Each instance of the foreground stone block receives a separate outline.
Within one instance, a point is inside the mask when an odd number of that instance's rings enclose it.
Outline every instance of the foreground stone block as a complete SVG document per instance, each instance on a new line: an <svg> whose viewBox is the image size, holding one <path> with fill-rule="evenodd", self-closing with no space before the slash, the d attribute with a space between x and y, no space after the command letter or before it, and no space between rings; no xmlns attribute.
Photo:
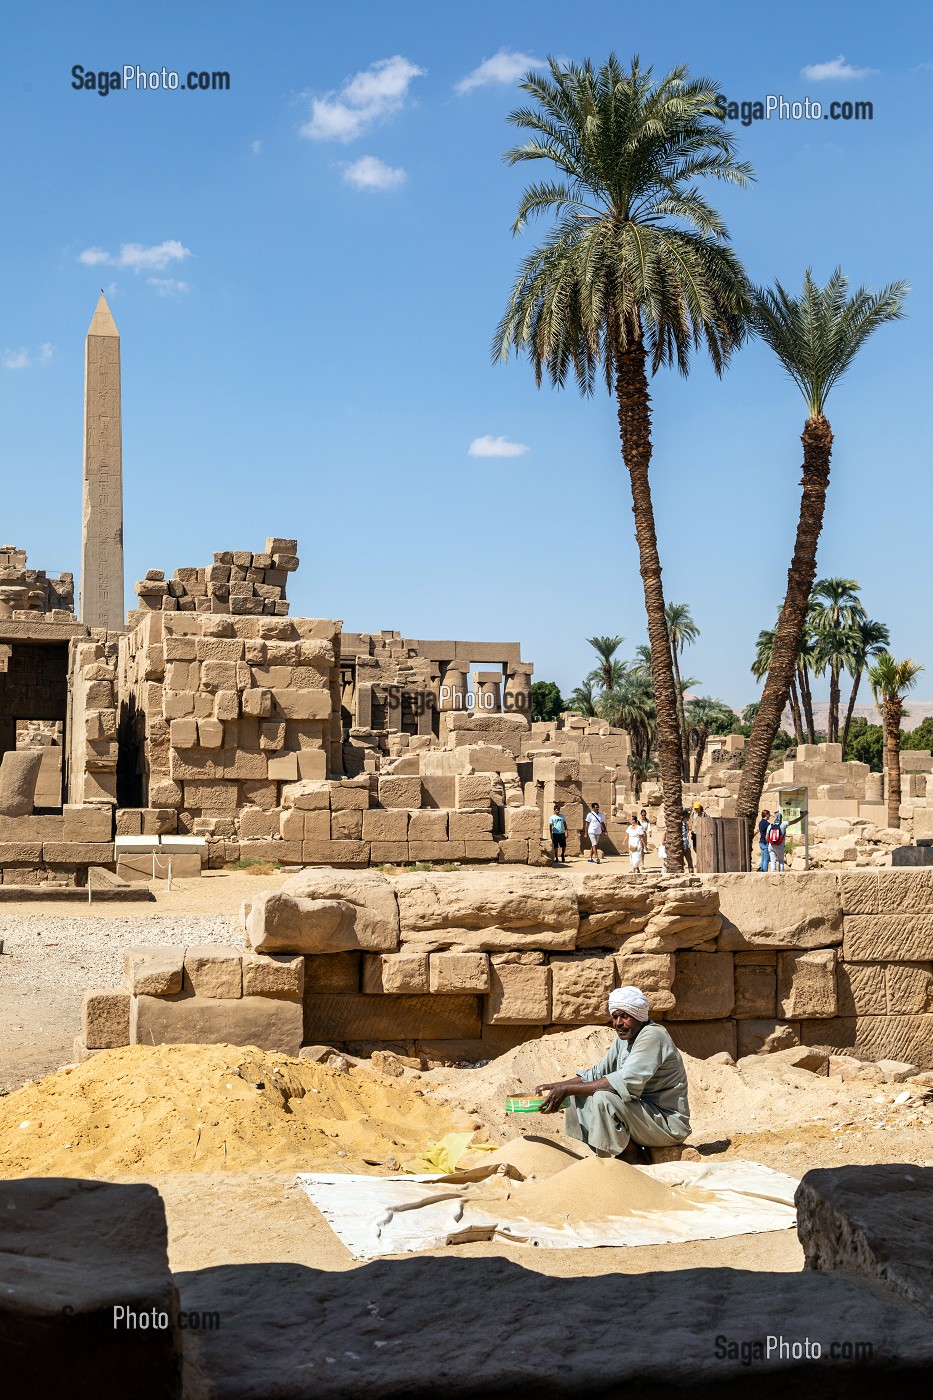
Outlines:
<svg viewBox="0 0 933 1400"><path fill-rule="evenodd" d="M364 956L356 952L319 954L304 957L304 989L305 993L360 992L361 963Z"/></svg>
<svg viewBox="0 0 933 1400"><path fill-rule="evenodd" d="M239 998L242 994L242 964L239 950L215 945L189 946L184 954L185 988L200 997L223 999Z"/></svg>
<svg viewBox="0 0 933 1400"><path fill-rule="evenodd" d="M719 946L724 951L757 948L803 949L838 945L842 940L842 911L838 877L830 872L788 872L783 875L763 875L757 872L720 874L704 877L704 881L718 890L723 924Z"/></svg>
<svg viewBox="0 0 933 1400"><path fill-rule="evenodd" d="M265 955L245 953L242 958L242 996L264 996L300 999L304 989L304 973L305 961L303 957L285 954Z"/></svg>
<svg viewBox="0 0 933 1400"><path fill-rule="evenodd" d="M17 751L11 748L0 758L0 814L10 818L26 816L32 813L35 792L42 760L41 752L28 750Z"/></svg>
<svg viewBox="0 0 933 1400"><path fill-rule="evenodd" d="M124 991L111 990L107 991L89 991L84 994L82 1012L83 1040L88 1049L117 1048L130 1043L130 994Z"/></svg>
<svg viewBox="0 0 933 1400"><path fill-rule="evenodd" d="M184 951L182 947L144 945L125 950L123 960L126 987L133 994L168 995L181 992L183 983Z"/></svg>
<svg viewBox="0 0 933 1400"><path fill-rule="evenodd" d="M239 1046L251 1046L297 1056L302 1040L302 1001L266 996L252 996L229 999L208 998L183 993L179 996L167 998L143 995L132 998L130 1032L131 1044L209 1044L228 1043Z"/></svg>
<svg viewBox="0 0 933 1400"><path fill-rule="evenodd" d="M668 1013L670 1020L687 1021L719 1019L730 1015L734 1002L734 983L732 953L712 953L684 951L676 954L673 993L676 1006Z"/></svg>
<svg viewBox="0 0 933 1400"><path fill-rule="evenodd" d="M403 808L407 809L420 808L422 800L420 777L412 775L385 775L378 779L378 801L383 808Z"/></svg>
<svg viewBox="0 0 933 1400"><path fill-rule="evenodd" d="M431 990L429 983L428 954L404 953L364 956L362 991L371 994L424 994Z"/></svg>
<svg viewBox="0 0 933 1400"><path fill-rule="evenodd" d="M304 999L305 1013L305 1040L317 1042L342 1041L405 1041L419 1038L438 1039L475 1038L481 1034L480 1002L477 996L337 995L306 995Z"/></svg>
<svg viewBox="0 0 933 1400"><path fill-rule="evenodd" d="M915 1064L922 1069L933 1069L933 1014L898 1016L858 1016L801 1022L801 1042L806 1045L823 1046L847 1052L863 1060L890 1059Z"/></svg>
<svg viewBox="0 0 933 1400"><path fill-rule="evenodd" d="M497 866L482 871L407 873L394 880L399 908L402 941L432 951L459 946L474 951L507 951L524 948L572 951L578 922L576 895L556 871Z"/></svg>
<svg viewBox="0 0 933 1400"><path fill-rule="evenodd" d="M143 1400L178 1400L181 1395L181 1343L177 1292L168 1267L166 1212L156 1188L143 1184L116 1185L99 1181L42 1178L0 1181L0 1349L5 1393L12 1398L94 1397L98 1400L125 1400L129 1376L133 1396ZM124 1325L129 1315L154 1314L159 1324L143 1328ZM124 1309L115 1326L115 1308Z"/></svg>
<svg viewBox="0 0 933 1400"><path fill-rule="evenodd" d="M730 1020L713 1021L681 1022L676 1020L664 1023L678 1049L692 1057L705 1059L718 1054L727 1053L734 1061L737 1057L736 1023ZM746 1025L751 1023L744 1022L738 1024Z"/></svg>
<svg viewBox="0 0 933 1400"><path fill-rule="evenodd" d="M63 811L64 824L63 829L65 842L74 842L87 843L110 842L113 837L113 809L109 806L85 804L81 805L65 804Z"/></svg>
<svg viewBox="0 0 933 1400"><path fill-rule="evenodd" d="M448 995L459 993L486 993L490 987L489 955L482 953L447 953L431 953L429 965L429 989L432 993Z"/></svg>
<svg viewBox="0 0 933 1400"><path fill-rule="evenodd" d="M896 1164L847 1167L809 1171L797 1189L798 1230L808 1270L842 1271L861 1276L881 1286L933 1319L933 1255L922 1243L933 1238L933 1168Z"/></svg>
<svg viewBox="0 0 933 1400"><path fill-rule="evenodd" d="M776 1011L776 954L767 952L740 952L735 954L734 976L735 998L732 1014L735 1018L774 1018Z"/></svg>
<svg viewBox="0 0 933 1400"><path fill-rule="evenodd" d="M600 957L573 955L557 955L550 959L551 980L552 1022L563 1025L604 1024L608 1021L608 995L617 981L615 961L611 955Z"/></svg>
<svg viewBox="0 0 933 1400"><path fill-rule="evenodd" d="M258 952L321 953L360 949L370 951L395 951L399 940L398 910L393 885L378 871L345 872L333 869L306 870L287 881L278 892L264 892L253 900L247 923L248 942Z"/></svg>
<svg viewBox="0 0 933 1400"><path fill-rule="evenodd" d="M490 994L486 1000L484 1020L491 1024L546 1024L551 1021L550 968L544 965L497 964L494 958L491 970Z"/></svg>
<svg viewBox="0 0 933 1400"><path fill-rule="evenodd" d="M885 1015L887 1002L885 980L885 968L883 964L856 963L841 963L837 970L838 1015L844 1017L862 1015Z"/></svg>
<svg viewBox="0 0 933 1400"><path fill-rule="evenodd" d="M778 1012L785 1019L797 1019L835 1016L837 1012L836 978L835 974L836 954L832 948L799 953L782 953L778 955Z"/></svg>
<svg viewBox="0 0 933 1400"><path fill-rule="evenodd" d="M898 914L847 916L844 922L843 956L847 962L913 961L920 962L933 960L933 913L906 913Z"/></svg>

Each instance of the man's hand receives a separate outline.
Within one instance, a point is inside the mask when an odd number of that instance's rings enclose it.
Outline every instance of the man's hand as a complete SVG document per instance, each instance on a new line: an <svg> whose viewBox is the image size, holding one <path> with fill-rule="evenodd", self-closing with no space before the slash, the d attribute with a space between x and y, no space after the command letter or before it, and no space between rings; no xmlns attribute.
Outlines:
<svg viewBox="0 0 933 1400"><path fill-rule="evenodd" d="M540 1111L544 1113L553 1113L560 1109L565 1098L585 1091L583 1080L573 1079L574 1080L563 1081L536 1086L536 1094L547 1094L547 1099Z"/></svg>

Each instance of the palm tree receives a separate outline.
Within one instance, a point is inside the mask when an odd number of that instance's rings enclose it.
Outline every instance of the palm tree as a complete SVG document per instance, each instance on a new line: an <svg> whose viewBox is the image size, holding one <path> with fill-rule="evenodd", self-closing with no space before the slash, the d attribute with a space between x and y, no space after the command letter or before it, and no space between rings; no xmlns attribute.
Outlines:
<svg viewBox="0 0 933 1400"><path fill-rule="evenodd" d="M599 663L586 679L591 679L605 690L611 689L614 680L617 674L613 667L618 667L621 663L614 661L614 655L624 640L624 636L619 635L614 637L598 636L587 639L587 644L593 648L597 655Z"/></svg>
<svg viewBox="0 0 933 1400"><path fill-rule="evenodd" d="M814 643L810 621L810 613L809 608L792 676L792 683L795 678L803 722L805 722L808 742L812 744L817 743L810 678L814 668Z"/></svg>
<svg viewBox="0 0 933 1400"><path fill-rule="evenodd" d="M907 285L899 281L874 294L862 287L849 299L847 281L838 268L824 287L817 286L808 268L800 297L793 297L777 282L774 290L759 288L754 293L752 326L772 349L805 397L807 416L802 436L803 450L802 495L793 557L788 574L787 589L772 648L772 660L749 741L737 805L737 815L745 819L751 832L759 806L771 750L787 700L806 626L808 602L816 570L817 547L823 521L833 439L832 430L824 412L830 390L850 366L861 347L879 326L900 318Z"/></svg>
<svg viewBox="0 0 933 1400"><path fill-rule="evenodd" d="M731 727L736 717L734 711L722 701L707 697L697 697L689 702L686 708L686 719L690 738L694 748L694 759L693 784L698 782L709 735L714 731L714 726L721 725Z"/></svg>
<svg viewBox="0 0 933 1400"><path fill-rule="evenodd" d="M700 635L699 629L692 618L688 604L677 604L670 602L666 605L665 613L671 645L673 670L678 699L678 717L681 739L682 761L682 776L684 781L689 780L689 739L684 711L683 692L680 681L679 656L683 654L686 645L692 645Z"/></svg>
<svg viewBox="0 0 933 1400"><path fill-rule="evenodd" d="M585 678L589 682L603 691L609 690L622 683L627 671L627 664L620 660L612 660L594 668Z"/></svg>
<svg viewBox="0 0 933 1400"><path fill-rule="evenodd" d="M648 760L656 740L657 716L651 677L638 675L630 672L625 677L621 685L603 694L598 701L596 708L599 716L615 727L622 727L627 733L635 756Z"/></svg>
<svg viewBox="0 0 933 1400"><path fill-rule="evenodd" d="M557 180L528 185L521 198L513 231L522 231L529 216L552 215L556 221L545 243L524 259L494 341L494 356L506 359L511 349L528 354L539 386L545 375L559 388L573 375L582 393L592 394L601 367L608 392L615 394L623 460L630 480L657 705L658 752L667 829L679 830L682 800L681 753L676 692L649 475L652 450L647 360L653 373L672 364L686 375L692 351L705 346L718 375L746 336L747 276L730 246L724 222L696 185L705 176L744 187L752 172L735 158L735 136L722 122L713 80L691 79L681 65L659 80L635 58L627 71L612 54L597 70L590 61L565 66L551 57L547 74L529 73L522 86L534 103L513 112L509 121L532 136L506 154L509 163L546 160L557 168ZM680 842L670 843L668 867L679 871L683 862Z"/></svg>
<svg viewBox="0 0 933 1400"><path fill-rule="evenodd" d="M839 739L840 676L855 643L852 630L857 622L867 617L864 608L857 596L859 585L855 580L834 577L818 580L814 585L811 593L810 621L815 643L814 667L819 675L829 668L830 676L829 712L827 731L828 742L835 743Z"/></svg>
<svg viewBox="0 0 933 1400"><path fill-rule="evenodd" d="M653 759L629 755L627 763L632 782L635 803L640 802L642 787L645 781L656 774L658 765Z"/></svg>
<svg viewBox="0 0 933 1400"><path fill-rule="evenodd" d="M631 667L632 673L650 677L652 673L652 668L651 651L649 646L645 644L641 644L636 648L635 655L635 659Z"/></svg>
<svg viewBox="0 0 933 1400"><path fill-rule="evenodd" d="M879 656L888 646L890 642L889 630L885 624L868 618L863 618L855 625L855 639L848 658L847 666L853 682L845 719L841 740L844 759L861 676L870 658Z"/></svg>
<svg viewBox="0 0 933 1400"><path fill-rule="evenodd" d="M903 698L914 686L923 666L911 659L897 662L889 652L882 651L867 672L876 705L881 709L883 719L885 750L885 782L889 828L900 828L901 783L899 762L901 721L904 714Z"/></svg>
<svg viewBox="0 0 933 1400"><path fill-rule="evenodd" d="M567 709L578 711L587 717L595 717L596 696L594 692L592 681L588 678L579 686L575 688L568 698L567 703Z"/></svg>
<svg viewBox="0 0 933 1400"><path fill-rule="evenodd" d="M776 629L765 629L760 632L756 644L756 654L751 669L754 678L759 682L764 680L770 668ZM796 676L792 676L789 688L789 701L797 744L803 743L803 733L801 709L798 693ZM756 702L752 715L745 723L753 722L761 703ZM812 708L809 718L812 726ZM753 708L747 705L746 710Z"/></svg>

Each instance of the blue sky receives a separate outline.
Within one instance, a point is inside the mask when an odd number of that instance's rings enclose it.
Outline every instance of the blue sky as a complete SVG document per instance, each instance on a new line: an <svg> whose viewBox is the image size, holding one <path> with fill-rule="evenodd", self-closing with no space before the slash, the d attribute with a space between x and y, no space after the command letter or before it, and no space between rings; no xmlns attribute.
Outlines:
<svg viewBox="0 0 933 1400"><path fill-rule="evenodd" d="M869 614L890 624L894 652L933 667L927 588L930 526L929 142L933 47L927 6L704 5L427 4L163 3L156 11L108 3L83 7L38 2L0 20L5 208L0 338L1 541L27 548L32 566L79 571L83 339L102 285L122 335L127 593L147 568L208 563L215 548L260 548L266 535L298 536L302 563L290 592L295 613L342 618L348 630L400 629L406 636L520 640L538 675L572 689L590 665L586 635L624 633L624 655L644 639L643 598L612 402L536 387L527 363L492 366L487 348L520 258L544 226L514 240L509 230L525 174L502 163L525 60L639 55L659 71L684 61L734 99L871 100L874 121L765 121L739 128L741 153L757 170L750 191L712 190L753 279L798 287L808 263L823 281L838 263L854 284L909 280L908 320L878 332L828 403L836 441L819 572L858 578ZM748 669L758 629L772 623L784 586L798 507L802 400L765 347L749 345L721 381L699 360L688 381L663 370L654 382L654 493L667 598L689 602L702 635L685 664L705 692L739 705L755 695ZM74 64L92 70L229 70L229 92L73 91ZM477 439L493 452L522 447L514 456L469 454Z"/></svg>

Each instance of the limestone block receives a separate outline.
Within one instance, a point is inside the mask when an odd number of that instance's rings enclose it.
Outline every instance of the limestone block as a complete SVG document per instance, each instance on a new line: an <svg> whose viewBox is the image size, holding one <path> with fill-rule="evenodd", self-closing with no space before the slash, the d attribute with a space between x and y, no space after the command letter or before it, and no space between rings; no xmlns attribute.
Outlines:
<svg viewBox="0 0 933 1400"><path fill-rule="evenodd" d="M495 775L488 773L480 774L455 774L454 779L454 805L459 809L479 808L494 801L499 787Z"/></svg>
<svg viewBox="0 0 933 1400"><path fill-rule="evenodd" d="M331 712L331 699L329 690L316 689L300 690L281 688L271 689L275 714L290 720L320 720L329 719Z"/></svg>
<svg viewBox="0 0 933 1400"><path fill-rule="evenodd" d="M303 957L286 954L264 955L248 952L242 956L242 989L244 997L262 996L300 999L303 993L305 962Z"/></svg>
<svg viewBox="0 0 933 1400"><path fill-rule="evenodd" d="M498 849L498 858L501 862L522 864L528 862L529 854L529 841L513 838L499 839L497 843Z"/></svg>
<svg viewBox="0 0 933 1400"><path fill-rule="evenodd" d="M244 641L234 637L228 638L210 637L193 638L196 659L202 662L236 662L242 660L244 655Z"/></svg>
<svg viewBox="0 0 933 1400"><path fill-rule="evenodd" d="M776 954L767 952L735 953L734 981L735 987L735 1001L731 1015L740 1019L764 1019L774 1018L776 1014L777 978Z"/></svg>
<svg viewBox="0 0 933 1400"><path fill-rule="evenodd" d="M90 865L104 865L111 864L114 858L112 842L51 842L45 841L43 845L43 859L46 864Z"/></svg>
<svg viewBox="0 0 933 1400"><path fill-rule="evenodd" d="M304 840L305 822L305 814L300 810L293 808L280 810L279 817L279 831L284 840ZM323 837L329 836L329 818L328 816L325 832L319 834Z"/></svg>
<svg viewBox="0 0 933 1400"><path fill-rule="evenodd" d="M422 802L421 787L421 779L415 775L405 776L380 776L378 783L378 801L383 808L401 808L410 809L420 807Z"/></svg>
<svg viewBox="0 0 933 1400"><path fill-rule="evenodd" d="M684 951L676 955L673 989L676 1005L669 1013L670 1020L687 1021L719 1019L730 1015L734 1004L734 971L732 953L712 953Z"/></svg>
<svg viewBox="0 0 933 1400"><path fill-rule="evenodd" d="M448 838L448 812L443 809L424 808L411 811L409 815L408 832L408 842L445 842Z"/></svg>
<svg viewBox="0 0 933 1400"><path fill-rule="evenodd" d="M6 1180L0 1186L3 1276L0 1328L4 1392L17 1400L47 1400L93 1394L96 1400L124 1400L129 1376L134 1400L175 1400L181 1395L182 1339L178 1316L178 1292L169 1270L165 1208L157 1190L148 1184L72 1179L60 1175ZM150 1324L143 1329L122 1320L142 1317ZM108 1365L101 1365L101 1346L107 1347Z"/></svg>
<svg viewBox="0 0 933 1400"><path fill-rule="evenodd" d="M346 809L331 811L331 823L330 838L337 841L344 840L359 841L362 836L362 823L364 813L358 809Z"/></svg>
<svg viewBox="0 0 933 1400"><path fill-rule="evenodd" d="M246 807L239 810L238 829L241 840L261 839L272 840L280 831L281 818L279 812L274 809L270 811L257 808Z"/></svg>
<svg viewBox="0 0 933 1400"><path fill-rule="evenodd" d="M181 786L168 779L164 778L150 784L149 795L149 800L152 805L162 808L179 808L183 802L183 791Z"/></svg>
<svg viewBox="0 0 933 1400"><path fill-rule="evenodd" d="M284 721L267 720L260 723L260 747L269 751L277 751L283 749L285 745L286 725Z"/></svg>
<svg viewBox="0 0 933 1400"><path fill-rule="evenodd" d="M176 834L177 820L177 812L172 808L159 808L151 807L140 810L141 822L141 835L152 835Z"/></svg>
<svg viewBox="0 0 933 1400"><path fill-rule="evenodd" d="M507 951L521 948L572 952L578 919L576 895L557 872L520 867L496 866L481 872L414 872L401 875L392 881L399 901L402 940L407 944L418 944L432 951L461 946L477 951Z"/></svg>
<svg viewBox="0 0 933 1400"><path fill-rule="evenodd" d="M270 780L281 781L289 783L297 781L299 777L297 753L288 753L268 757L268 776Z"/></svg>
<svg viewBox="0 0 933 1400"><path fill-rule="evenodd" d="M480 998L470 995L434 997L429 995L305 995L305 1040L320 1042L343 1041L403 1041L421 1038L474 1038L481 1034Z"/></svg>
<svg viewBox="0 0 933 1400"><path fill-rule="evenodd" d="M258 718L269 718L273 715L274 703L271 691L264 689L246 689L241 696L241 706L243 715Z"/></svg>
<svg viewBox="0 0 933 1400"><path fill-rule="evenodd" d="M406 864L409 860L409 850L407 841L379 841L375 840L371 842L370 853L370 863L375 866L381 864Z"/></svg>
<svg viewBox="0 0 933 1400"><path fill-rule="evenodd" d="M614 985L621 986L634 985L651 998L653 993L670 992L673 986L675 971L675 956L669 953L649 954L625 951L615 954L614 958L616 977Z"/></svg>
<svg viewBox="0 0 933 1400"><path fill-rule="evenodd" d="M172 719L170 726L170 741L173 748L182 748L187 749L196 747L198 743L198 725L196 720L192 718L185 718L181 719Z"/></svg>
<svg viewBox="0 0 933 1400"><path fill-rule="evenodd" d="M172 721L185 718L192 715L194 711L194 693L187 691L172 691L165 689L163 693L162 706L162 713L165 720Z"/></svg>
<svg viewBox="0 0 933 1400"><path fill-rule="evenodd" d="M183 992L179 997L136 996L132 998L130 1025L131 1044L228 1044L240 1046L252 1046L297 1057L302 1041L303 1010L301 1001L264 995L225 999L199 996Z"/></svg>
<svg viewBox="0 0 933 1400"><path fill-rule="evenodd" d="M124 977L126 989L133 994L167 995L181 992L183 984L184 948L160 945L142 945L125 950L123 956Z"/></svg>
<svg viewBox="0 0 933 1400"><path fill-rule="evenodd" d="M883 1016L873 1015L806 1021L801 1024L801 1039L803 1044L824 1046L850 1053L864 1060L877 1061L884 1058L917 1064L922 1069L933 1069L933 1014Z"/></svg>
<svg viewBox="0 0 933 1400"><path fill-rule="evenodd" d="M885 1015L887 1004L884 964L852 963L840 962L837 970L838 1014L844 1017L863 1015Z"/></svg>
<svg viewBox="0 0 933 1400"><path fill-rule="evenodd" d="M369 994L423 994L434 989L429 986L428 954L404 953L381 955L364 955L363 964L362 991Z"/></svg>
<svg viewBox="0 0 933 1400"><path fill-rule="evenodd" d="M469 862L498 862L498 845L490 835L484 839L465 840L462 844L462 853L451 851L447 859L462 859ZM461 843L451 839L448 845L452 847L459 847Z"/></svg>
<svg viewBox="0 0 933 1400"><path fill-rule="evenodd" d="M335 811L340 810L361 810L368 809L370 805L370 796L368 784L356 783L352 782L341 782L333 784L331 790L331 809Z"/></svg>
<svg viewBox="0 0 933 1400"><path fill-rule="evenodd" d="M106 680L95 680L84 686L84 701L86 710L105 710L112 709L114 704L113 687L111 682ZM186 685L171 685L172 689L183 689L190 688Z"/></svg>
<svg viewBox="0 0 933 1400"><path fill-rule="evenodd" d="M299 780L324 780L327 776L327 756L324 749L300 749L297 754L299 776Z"/></svg>
<svg viewBox="0 0 933 1400"><path fill-rule="evenodd" d="M451 811L449 815L448 832L450 840L462 840L466 842L490 842L492 838L493 817L491 812L471 811ZM497 859L499 854L495 850L490 858ZM425 813L414 813L418 818Z"/></svg>
<svg viewBox="0 0 933 1400"><path fill-rule="evenodd" d="M241 955L238 950L217 945L186 947L184 957L184 989L200 997L224 999L238 998L242 996L242 966Z"/></svg>
<svg viewBox="0 0 933 1400"><path fill-rule="evenodd" d="M409 858L410 862L449 862L462 859L465 854L465 843L445 840L435 841L420 841L414 842L409 840L408 844Z"/></svg>
<svg viewBox="0 0 933 1400"><path fill-rule="evenodd" d="M406 842L408 837L408 812L403 809L374 809L362 812L362 834L364 839L383 842L387 841L398 842Z"/></svg>
<svg viewBox="0 0 933 1400"><path fill-rule="evenodd" d="M167 879L170 860L173 879L198 878L201 873L201 857L197 854L174 853L161 855L157 853L121 854L116 860L116 872L119 877L129 883L147 883L154 879Z"/></svg>
<svg viewBox="0 0 933 1400"><path fill-rule="evenodd" d="M729 1020L682 1022L672 1020L666 1023L666 1027L678 1049L691 1057L702 1059L725 1053L735 1060L737 1056L736 1022ZM740 1022L741 1027L756 1023Z"/></svg>
<svg viewBox="0 0 933 1400"><path fill-rule="evenodd" d="M786 1048L801 1043L801 1023L780 1022L770 1018L762 1019L743 1019L735 1022L736 1032L736 1058L760 1054L768 1041L776 1045L780 1040L780 1048Z"/></svg>
<svg viewBox="0 0 933 1400"><path fill-rule="evenodd" d="M484 1020L492 1024L547 1024L552 1020L550 990L551 969L547 966L531 966L520 964L495 964L491 967L490 994L486 1000Z"/></svg>
<svg viewBox="0 0 933 1400"><path fill-rule="evenodd" d="M16 864L39 864L42 859L42 842L0 842L0 867Z"/></svg>
<svg viewBox="0 0 933 1400"><path fill-rule="evenodd" d="M542 814L536 806L508 806L505 810L505 832L507 837L514 838L523 838L529 840L539 840L542 834L543 824Z"/></svg>
<svg viewBox="0 0 933 1400"><path fill-rule="evenodd" d="M64 825L63 830L65 842L110 842L113 837L113 810L111 806L84 804L65 804L63 808Z"/></svg>
<svg viewBox="0 0 933 1400"><path fill-rule="evenodd" d="M482 953L466 953L447 952L429 954L429 988L432 993L446 995L472 992L482 994L490 990L490 971L488 954Z"/></svg>
<svg viewBox="0 0 933 1400"><path fill-rule="evenodd" d="M786 1019L798 1019L835 1016L837 1012L836 977L836 953L833 948L803 952L780 953L777 960L778 976L778 1013Z"/></svg>
<svg viewBox="0 0 933 1400"><path fill-rule="evenodd" d="M369 865L370 847L368 842L347 840L335 841L323 841L305 840L302 844L302 862L311 865L326 865L342 868L362 869Z"/></svg>
<svg viewBox="0 0 933 1400"><path fill-rule="evenodd" d="M219 748L223 745L224 733L223 723L217 719L211 718L206 718L197 720L197 741L200 746L206 748Z"/></svg>
<svg viewBox="0 0 933 1400"><path fill-rule="evenodd" d="M198 640L192 635L167 635L163 640L164 657L167 662L173 662L177 661L190 662L199 659L197 650Z"/></svg>
<svg viewBox="0 0 933 1400"><path fill-rule="evenodd" d="M11 749L4 753L0 762L0 814L11 818L31 815L33 809L35 792L42 760L42 752L30 750L15 751Z"/></svg>
<svg viewBox="0 0 933 1400"><path fill-rule="evenodd" d="M843 955L846 962L877 961L910 961L925 962L933 959L933 914L906 913L902 915L860 915L846 916L844 923Z"/></svg>
<svg viewBox="0 0 933 1400"><path fill-rule="evenodd" d="M717 874L703 879L718 890L723 924L719 946L725 950L760 948L806 949L838 945L842 940L842 910L838 878L833 872L790 872L765 876L758 872Z"/></svg>
<svg viewBox="0 0 933 1400"><path fill-rule="evenodd" d="M253 900L247 927L249 945L258 951L316 953L360 949L368 951L395 951L399 942L399 916L393 884L377 871L344 872L332 869L312 869L288 879L279 892L263 892Z"/></svg>
<svg viewBox="0 0 933 1400"><path fill-rule="evenodd" d="M84 994L82 1012L83 1038L87 1049L99 1049L116 1048L130 1044L130 993L120 990L90 991Z"/></svg>
<svg viewBox="0 0 933 1400"><path fill-rule="evenodd" d="M304 989L306 993L359 992L360 988L362 959L366 956L356 952L312 954L303 958L305 970Z"/></svg>
<svg viewBox="0 0 933 1400"><path fill-rule="evenodd" d="M795 1196L798 1214L798 1231L808 1270L836 1271L863 1278L933 1319L933 1278L928 1251L917 1249L917 1240L929 1238L933 1227L933 1168L899 1164L812 1170L804 1176Z"/></svg>
<svg viewBox="0 0 933 1400"><path fill-rule="evenodd" d="M331 800L331 785L324 782L303 780L296 783L290 784L282 789L282 804L284 808L293 807L302 811L321 810L330 810Z"/></svg>
<svg viewBox="0 0 933 1400"><path fill-rule="evenodd" d="M889 964L885 972L887 1015L915 1014L933 1011L933 970L930 965L908 964Z"/></svg>
<svg viewBox="0 0 933 1400"><path fill-rule="evenodd" d="M590 1023L605 1024L608 1019L608 996L616 982L616 967L612 955L600 957L574 955L558 956L550 958L552 1001L552 1020L559 1024L583 1024Z"/></svg>
<svg viewBox="0 0 933 1400"><path fill-rule="evenodd" d="M238 804L236 783L221 781L208 783L192 782L187 781L183 783L184 803L185 807L191 810L209 810L216 813L226 812L232 814L237 810Z"/></svg>

